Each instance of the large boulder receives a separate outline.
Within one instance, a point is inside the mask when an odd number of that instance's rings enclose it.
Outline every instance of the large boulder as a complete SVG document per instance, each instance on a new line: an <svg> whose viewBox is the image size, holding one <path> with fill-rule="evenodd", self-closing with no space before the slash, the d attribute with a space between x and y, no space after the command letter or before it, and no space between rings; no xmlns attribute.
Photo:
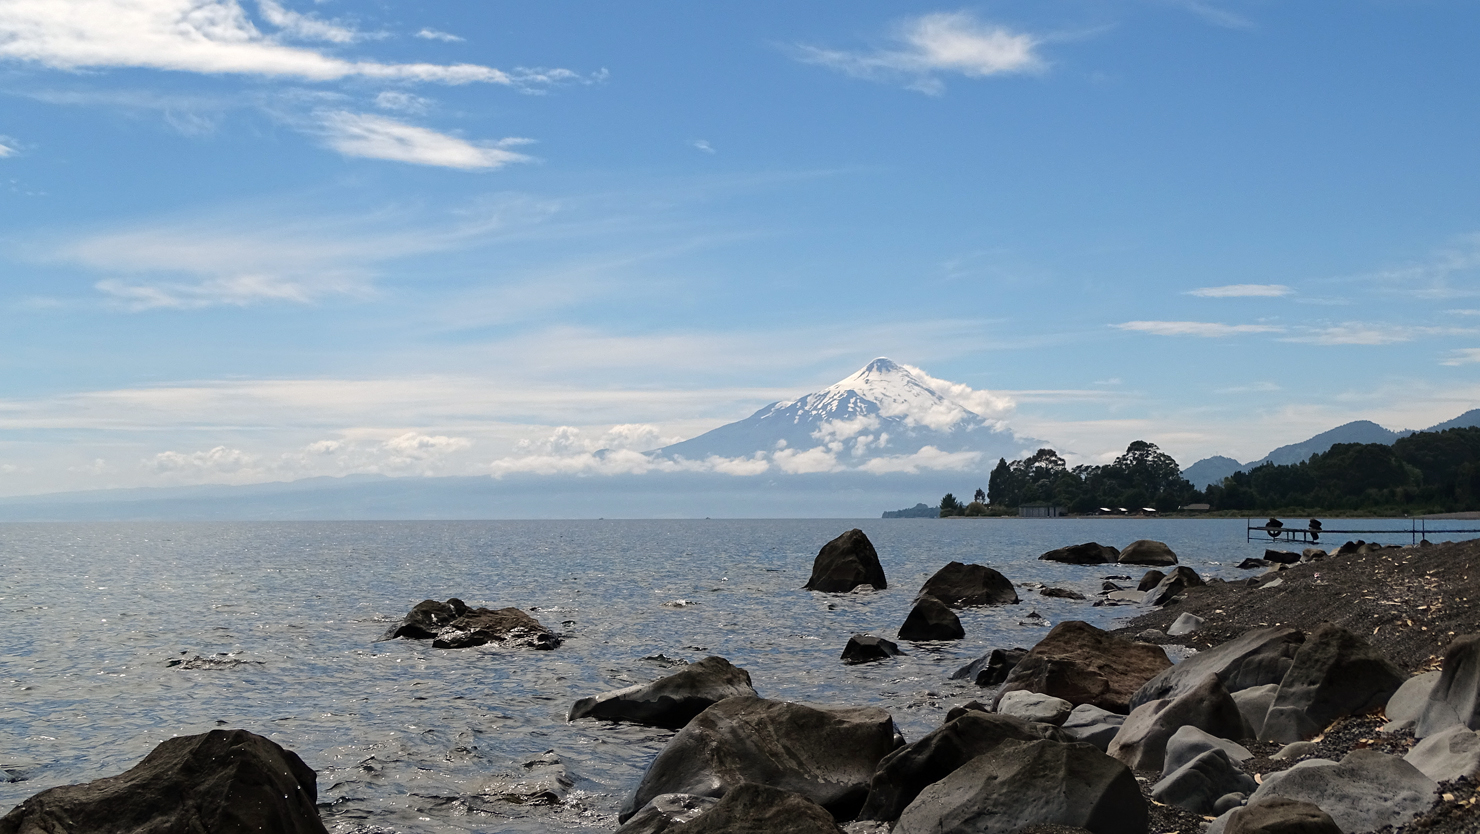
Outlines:
<svg viewBox="0 0 1480 834"><path fill-rule="evenodd" d="M1132 711L1108 749L1108 754L1139 770L1159 770L1163 769L1168 742L1179 729L1190 725L1217 737L1230 739L1249 738L1252 734L1236 704L1215 674L1208 674L1197 686L1170 700L1155 701L1143 704Z"/></svg>
<svg viewBox="0 0 1480 834"><path fill-rule="evenodd" d="M725 698L757 695L748 672L729 663L724 657L710 656L675 673L647 684L637 685L578 700L569 712L568 721L583 718L630 722L678 730L709 706Z"/></svg>
<svg viewBox="0 0 1480 834"><path fill-rule="evenodd" d="M1314 804L1330 815L1342 832L1367 832L1387 826L1401 826L1431 807L1436 783L1399 757L1368 749L1357 749L1337 763L1319 760L1307 760L1287 770L1264 775L1262 785L1248 798L1250 806L1278 797Z"/></svg>
<svg viewBox="0 0 1480 834"><path fill-rule="evenodd" d="M1407 679L1390 698L1384 709L1384 714L1388 721L1381 729L1385 732L1391 732L1414 729L1418 718L1426 709L1430 696L1442 675L1440 670L1432 670Z"/></svg>
<svg viewBox="0 0 1480 834"><path fill-rule="evenodd" d="M1246 748L1228 739L1216 736L1192 725L1187 725L1176 730L1166 744L1162 775L1168 775L1209 750L1220 750L1235 764L1241 764L1251 758L1253 754Z"/></svg>
<svg viewBox="0 0 1480 834"><path fill-rule="evenodd" d="M466 610L433 636L433 648L465 648L494 644L507 648L529 648L544 650L556 649L562 642L560 637L547 629L532 616L517 608L490 609L480 608Z"/></svg>
<svg viewBox="0 0 1480 834"><path fill-rule="evenodd" d="M1032 825L1054 825L1085 828L1097 834L1146 834L1149 810L1131 771L1089 744L1041 741L1008 741L977 757L922 792L902 813L893 834L964 834L987 831L1014 832Z"/></svg>
<svg viewBox="0 0 1480 834"><path fill-rule="evenodd" d="M1434 685L1427 700L1416 719L1415 736L1421 738L1460 724L1472 730L1480 730L1480 634L1469 634L1455 638L1446 650L1439 679Z"/></svg>
<svg viewBox="0 0 1480 834"><path fill-rule="evenodd" d="M1265 718L1279 691L1279 684L1266 684L1266 685L1250 687L1231 693L1241 712L1250 726L1251 731L1256 739L1262 731Z"/></svg>
<svg viewBox="0 0 1480 834"><path fill-rule="evenodd" d="M864 533L856 528L846 532L824 545L815 559L811 576L804 589L832 593L846 593L861 585L869 585L878 590L887 590L887 582L875 548Z"/></svg>
<svg viewBox="0 0 1480 834"><path fill-rule="evenodd" d="M1448 782L1463 777L1475 777L1480 771L1480 734L1461 725L1454 725L1447 729L1426 737L1416 745L1404 756L1405 760L1417 768L1429 778L1437 782Z"/></svg>
<svg viewBox="0 0 1480 834"><path fill-rule="evenodd" d="M1071 740L1092 744L1103 751L1107 748L1123 724L1126 716L1111 712L1089 704L1082 704L1073 709L1060 727Z"/></svg>
<svg viewBox="0 0 1480 834"><path fill-rule="evenodd" d="M316 807L316 775L298 756L263 737L244 730L214 730L204 734L171 738L161 743L138 764L122 774L83 784L52 788L30 797L0 819L0 834L87 832L147 832L151 834L259 834L327 834Z"/></svg>
<svg viewBox="0 0 1480 834"><path fill-rule="evenodd" d="M1178 564L1177 556L1165 543L1153 540L1136 540L1121 551L1117 560L1119 564L1124 564L1159 567L1172 566Z"/></svg>
<svg viewBox="0 0 1480 834"><path fill-rule="evenodd" d="M1018 690L1028 690L1061 698L1076 706L1088 703L1116 713L1127 713L1131 696L1149 680L1172 665L1161 647L1127 640L1080 621L1066 621L1058 624L1014 667L1003 685L1002 693Z"/></svg>
<svg viewBox="0 0 1480 834"><path fill-rule="evenodd" d="M937 782L968 762L1009 740L1030 741L1045 739L1068 741L1067 737L1054 727L1004 715L973 710L967 710L927 735L892 752L880 762L870 782L868 798L858 816L865 820L894 821L926 787Z"/></svg>
<svg viewBox="0 0 1480 834"><path fill-rule="evenodd" d="M1131 699L1132 708L1154 700L1170 699L1198 685L1207 674L1216 674L1231 693L1251 687L1280 682L1292 664L1295 655L1305 638L1299 630L1286 627L1271 627L1250 631L1239 637L1193 655L1152 678Z"/></svg>
<svg viewBox="0 0 1480 834"><path fill-rule="evenodd" d="M1029 652L1025 647L1011 649L996 649L953 672L949 678L953 680L966 679L974 681L978 686L996 686L1005 681L1011 671Z"/></svg>
<svg viewBox="0 0 1480 834"><path fill-rule="evenodd" d="M1229 758L1222 749L1208 749L1165 776L1152 787L1151 795L1156 801L1175 806L1200 815L1211 815L1219 798L1231 793L1251 794L1257 789L1258 783Z"/></svg>
<svg viewBox="0 0 1480 834"><path fill-rule="evenodd" d="M1060 698L1024 690L1015 690L1004 695L997 706L997 712L1029 721L1059 726L1063 724L1074 708L1070 703Z"/></svg>
<svg viewBox="0 0 1480 834"><path fill-rule="evenodd" d="M1148 591L1156 587L1166 576L1165 572L1153 568L1145 573L1138 582L1137 587L1137 591L1142 592Z"/></svg>
<svg viewBox="0 0 1480 834"><path fill-rule="evenodd" d="M965 638L965 632L956 614L942 602L930 596L919 597L898 632L898 637L903 640L916 641L952 640Z"/></svg>
<svg viewBox="0 0 1480 834"><path fill-rule="evenodd" d="M403 637L411 639L431 639L455 620L470 611L462 599L452 598L444 602L428 599L416 604L401 621L387 630L380 640L387 640Z"/></svg>
<svg viewBox="0 0 1480 834"><path fill-rule="evenodd" d="M1258 803L1253 803L1232 811L1221 834L1343 834L1331 816L1312 803L1277 797L1272 797Z"/></svg>
<svg viewBox="0 0 1480 834"><path fill-rule="evenodd" d="M952 607L962 607L1019 603L1019 598L1012 583L998 571L986 566L952 561L929 578L919 592L918 597L931 596Z"/></svg>
<svg viewBox="0 0 1480 834"><path fill-rule="evenodd" d="M1146 592L1142 602L1149 605L1160 606L1167 604L1175 597L1189 588L1202 586L1206 583L1201 578L1192 568L1185 566L1177 566L1165 575L1154 588Z"/></svg>
<svg viewBox="0 0 1480 834"><path fill-rule="evenodd" d="M862 634L854 634L846 644L840 659L846 664L854 665L888 659L906 654L893 642L877 636Z"/></svg>
<svg viewBox="0 0 1480 834"><path fill-rule="evenodd" d="M801 704L739 696L716 703L690 721L655 758L620 814L623 823L659 794L680 793L718 797L745 782L755 782L797 792L828 809L836 819L849 820L862 805L877 763L901 743L889 713L877 708L824 709Z"/></svg>
<svg viewBox="0 0 1480 834"><path fill-rule="evenodd" d="M745 783L728 792L712 808L688 822L669 830L678 834L843 834L829 812L806 796L795 792L755 783Z"/></svg>
<svg viewBox="0 0 1480 834"><path fill-rule="evenodd" d="M1095 541L1048 551L1040 556L1039 560L1051 561L1079 565L1102 564L1115 563L1120 554L1115 547L1101 545Z"/></svg>
<svg viewBox="0 0 1480 834"><path fill-rule="evenodd" d="M1406 679L1403 673L1362 638L1331 623L1323 623L1309 636L1295 655L1266 716L1258 738L1262 741L1288 743L1312 737L1337 718L1381 707Z"/></svg>

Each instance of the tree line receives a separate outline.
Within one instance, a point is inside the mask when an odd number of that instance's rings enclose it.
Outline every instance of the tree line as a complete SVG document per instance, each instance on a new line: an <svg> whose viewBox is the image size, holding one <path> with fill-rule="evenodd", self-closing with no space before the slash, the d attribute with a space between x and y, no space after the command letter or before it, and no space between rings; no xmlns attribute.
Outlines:
<svg viewBox="0 0 1480 834"><path fill-rule="evenodd" d="M1303 462L1286 465L1268 463L1199 490L1181 476L1179 463L1152 443L1137 440L1109 465L1069 467L1057 452L1047 447L1011 464L1002 458L990 473L987 490L978 489L973 501L965 504L948 492L939 505L941 517L1003 514L1025 504L1054 504L1077 514L1092 513L1103 507L1171 511L1192 504L1208 504L1211 510L1307 514L1336 511L1417 512L1453 512L1480 509L1480 428L1459 428L1436 432L1419 432L1400 439L1393 444L1337 444Z"/></svg>

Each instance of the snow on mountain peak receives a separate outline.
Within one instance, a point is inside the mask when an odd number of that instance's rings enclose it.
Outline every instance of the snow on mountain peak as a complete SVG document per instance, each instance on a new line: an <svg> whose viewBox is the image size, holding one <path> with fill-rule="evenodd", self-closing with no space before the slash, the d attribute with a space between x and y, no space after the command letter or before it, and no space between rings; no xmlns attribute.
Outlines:
<svg viewBox="0 0 1480 834"><path fill-rule="evenodd" d="M834 421L855 421L875 415L886 418L902 418L907 425L916 425L943 432L965 421L979 424L1010 411L1014 403L1005 397L932 377L920 369L879 357L848 377L823 390L794 401L777 403L775 411L796 407L798 419L803 415Z"/></svg>

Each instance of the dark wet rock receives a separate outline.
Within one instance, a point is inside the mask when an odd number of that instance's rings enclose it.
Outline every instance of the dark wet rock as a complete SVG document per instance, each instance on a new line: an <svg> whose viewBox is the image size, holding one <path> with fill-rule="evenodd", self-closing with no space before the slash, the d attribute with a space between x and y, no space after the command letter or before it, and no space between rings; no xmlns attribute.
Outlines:
<svg viewBox="0 0 1480 834"><path fill-rule="evenodd" d="M671 829L675 834L842 834L829 811L803 794L758 783L744 783L730 790L711 809L688 822Z"/></svg>
<svg viewBox="0 0 1480 834"><path fill-rule="evenodd" d="M1244 559L1237 567L1245 570L1270 567L1271 563L1263 559L1250 557Z"/></svg>
<svg viewBox="0 0 1480 834"><path fill-rule="evenodd" d="M1266 716L1259 740L1285 743L1311 738L1337 718L1383 706L1406 678L1401 671L1360 637L1331 623L1323 623L1307 639L1295 655Z"/></svg>
<svg viewBox="0 0 1480 834"><path fill-rule="evenodd" d="M804 589L832 593L847 593L859 585L869 585L878 590L887 590L887 582L875 548L863 532L856 528L846 532L824 545L815 559L811 576Z"/></svg>
<svg viewBox="0 0 1480 834"><path fill-rule="evenodd" d="M1014 832L1031 825L1077 826L1101 834L1145 834L1148 823L1147 805L1131 771L1089 744L1044 741L1007 741L974 759L924 790L902 813L894 834L963 834L985 830Z"/></svg>
<svg viewBox="0 0 1480 834"><path fill-rule="evenodd" d="M400 623L390 628L380 639L387 640L403 637L410 639L431 639L458 618L470 611L463 601L457 598L452 598L444 602L428 599L416 604Z"/></svg>
<svg viewBox="0 0 1480 834"><path fill-rule="evenodd" d="M1231 693L1241 712L1244 716L1256 739L1262 731L1265 719L1279 689L1279 684L1268 684L1251 687Z"/></svg>
<svg viewBox="0 0 1480 834"><path fill-rule="evenodd" d="M1235 764L1222 749L1208 749L1163 778L1154 785L1151 792L1153 799L1166 804L1174 805L1197 814L1211 815L1219 798L1231 793L1250 794L1258 788L1256 781Z"/></svg>
<svg viewBox="0 0 1480 834"><path fill-rule="evenodd" d="M999 714L1020 718L1029 721L1057 726L1062 724L1075 707L1065 700L1040 693L1019 690L1004 694L996 709Z"/></svg>
<svg viewBox="0 0 1480 834"><path fill-rule="evenodd" d="M1208 673L1198 685L1184 692L1174 699L1149 702L1141 705L1131 712L1118 735L1111 743L1108 754L1139 770L1159 770L1163 767L1168 742L1179 729L1190 725L1219 738L1234 739L1249 738L1252 733L1234 701L1216 675Z"/></svg>
<svg viewBox="0 0 1480 834"><path fill-rule="evenodd" d="M1153 569L1147 571L1138 582L1136 590L1140 592L1148 591L1158 586L1166 575L1163 571Z"/></svg>
<svg viewBox="0 0 1480 834"><path fill-rule="evenodd" d="M567 715L571 721L583 718L629 722L678 730L712 704L729 697L757 695L748 672L729 663L724 657L712 656L682 668L677 672L647 684L637 685L578 700Z"/></svg>
<svg viewBox="0 0 1480 834"><path fill-rule="evenodd" d="M1447 782L1463 777L1473 777L1480 773L1480 734L1461 725L1454 725L1447 729L1426 737L1404 756L1404 760L1417 768L1429 778L1437 782Z"/></svg>
<svg viewBox="0 0 1480 834"><path fill-rule="evenodd" d="M494 644L507 648L530 648L540 650L550 650L560 646L561 638L544 627L536 618L519 609L511 607L500 609L479 608L467 610L438 632L433 639L432 647L442 649L466 648Z"/></svg>
<svg viewBox="0 0 1480 834"><path fill-rule="evenodd" d="M565 764L553 750L548 750L539 756L521 764L518 771L493 778L480 787L476 796L468 798L469 804L479 810L497 812L497 805L508 804L539 806L561 804L574 785Z"/></svg>
<svg viewBox="0 0 1480 834"><path fill-rule="evenodd" d="M948 711L944 723L949 723L968 713L975 712L992 714L991 709L987 706L976 700L971 700L966 703L954 706Z"/></svg>
<svg viewBox="0 0 1480 834"><path fill-rule="evenodd" d="M1028 653L1027 648L1014 648L1010 649L995 649L951 674L950 679L971 679L979 686L996 686L1005 681L1011 671Z"/></svg>
<svg viewBox="0 0 1480 834"><path fill-rule="evenodd" d="M219 653L211 657L196 655L188 659L179 658L168 661L165 666L186 670L218 670L234 668L245 665L263 665L263 661L245 660L228 653Z"/></svg>
<svg viewBox="0 0 1480 834"><path fill-rule="evenodd" d="M1101 589L1102 592L1112 592L1124 590L1122 586L1110 581L1103 581Z"/></svg>
<svg viewBox="0 0 1480 834"><path fill-rule="evenodd" d="M873 635L855 634L850 638L841 655L841 659L844 663L852 665L888 659L905 654L894 642Z"/></svg>
<svg viewBox="0 0 1480 834"><path fill-rule="evenodd" d="M968 710L922 738L893 752L881 761L870 782L868 798L859 814L859 819L891 821L897 819L924 789L946 777L971 760L994 749L1007 741L1033 741L1045 739L1067 742L1069 738L1053 727L999 714Z"/></svg>
<svg viewBox="0 0 1480 834"><path fill-rule="evenodd" d="M1473 730L1480 729L1480 634L1467 634L1455 638L1446 650L1441 669L1441 675L1431 691L1427 702L1416 719L1415 737L1422 738L1456 725L1461 725Z"/></svg>
<svg viewBox="0 0 1480 834"><path fill-rule="evenodd" d="M1271 563L1290 564L1295 564L1301 561L1303 555L1290 551L1267 549L1264 554L1264 560Z"/></svg>
<svg viewBox="0 0 1480 834"><path fill-rule="evenodd" d="M1162 567L1177 565L1178 561L1176 554L1163 542L1152 540L1136 540L1121 551L1117 560L1121 564Z"/></svg>
<svg viewBox="0 0 1480 834"><path fill-rule="evenodd" d="M1303 561L1317 561L1326 558L1328 554L1324 549L1312 547L1309 547L1302 550L1301 555Z"/></svg>
<svg viewBox="0 0 1480 834"><path fill-rule="evenodd" d="M1062 698L1074 705L1089 703L1117 713L1127 712L1130 697L1146 682L1172 665L1161 647L1127 640L1080 621L1066 621L1058 624L1016 665L1003 685L1003 693L1016 690L1027 690Z"/></svg>
<svg viewBox="0 0 1480 834"><path fill-rule="evenodd" d="M1172 637L1179 637L1196 632L1204 623L1205 619L1184 611L1168 628L1166 633Z"/></svg>
<svg viewBox="0 0 1480 834"><path fill-rule="evenodd" d="M1310 802L1329 814L1342 832L1369 832L1387 825L1401 826L1430 807L1437 784L1401 758L1369 749L1357 749L1337 763L1309 760L1287 770L1265 775L1262 784L1249 798L1249 807L1274 797Z"/></svg>
<svg viewBox="0 0 1480 834"><path fill-rule="evenodd" d="M722 700L698 715L674 736L654 760L622 810L620 821L624 822L659 794L680 793L718 797L748 781L797 792L825 807L836 819L849 820L863 803L877 763L900 744L890 713L876 708L821 709L807 705L748 697Z"/></svg>
<svg viewBox="0 0 1480 834"><path fill-rule="evenodd" d="M1437 669L1407 679L1392 696L1384 708L1384 713L1389 722L1381 728L1386 732L1414 729L1419 716L1427 706L1428 700L1442 673Z"/></svg>
<svg viewBox="0 0 1480 834"><path fill-rule="evenodd" d="M956 614L942 602L930 596L924 596L917 600L898 633L899 639L913 641L952 640L965 638L965 632Z"/></svg>
<svg viewBox="0 0 1480 834"><path fill-rule="evenodd" d="M1079 565L1104 564L1116 562L1120 554L1115 547L1101 545L1096 542L1089 542L1048 551L1040 556L1039 560L1051 561Z"/></svg>
<svg viewBox="0 0 1480 834"><path fill-rule="evenodd" d="M665 794L655 797L632 817L618 830L616 834L661 834L666 831L677 831L675 826L693 819L712 808L719 800L712 797L704 797L687 794Z"/></svg>
<svg viewBox="0 0 1480 834"><path fill-rule="evenodd" d="M1060 727L1071 740L1092 744L1102 751L1106 750L1125 720L1125 716L1088 704L1082 704L1073 709Z"/></svg>
<svg viewBox="0 0 1480 834"><path fill-rule="evenodd" d="M261 736L242 730L215 730L208 733L169 739L157 746L140 763L124 773L83 784L53 788L30 797L0 819L0 834L64 834L68 832L145 832L152 834L253 834L258 831L279 834L327 834L316 806L316 775L297 755Z"/></svg>
<svg viewBox="0 0 1480 834"><path fill-rule="evenodd" d="M1175 597L1189 588L1203 586L1204 582L1194 570L1186 566L1179 566L1174 568L1152 589L1146 593L1144 600L1146 604L1157 606L1165 605Z"/></svg>
<svg viewBox="0 0 1480 834"><path fill-rule="evenodd" d="M952 607L965 607L1019 603L1019 598L1012 583L998 571L986 566L953 561L928 578L916 598L933 597Z"/></svg>
<svg viewBox="0 0 1480 834"><path fill-rule="evenodd" d="M1087 599L1085 595L1076 591L1069 589L1054 587L1049 587L1041 590L1040 595L1047 597L1068 599L1073 600L1082 600Z"/></svg>
<svg viewBox="0 0 1480 834"><path fill-rule="evenodd" d="M1221 834L1344 834L1330 815L1312 803L1277 797L1272 797L1258 803L1252 803L1232 811Z"/></svg>
<svg viewBox="0 0 1480 834"><path fill-rule="evenodd" d="M1169 699L1198 685L1207 674L1216 674L1230 692L1281 681L1292 664L1295 655L1305 638L1301 630L1285 627L1273 627L1250 631L1239 637L1191 656L1148 681L1131 699L1132 707L1154 700Z"/></svg>

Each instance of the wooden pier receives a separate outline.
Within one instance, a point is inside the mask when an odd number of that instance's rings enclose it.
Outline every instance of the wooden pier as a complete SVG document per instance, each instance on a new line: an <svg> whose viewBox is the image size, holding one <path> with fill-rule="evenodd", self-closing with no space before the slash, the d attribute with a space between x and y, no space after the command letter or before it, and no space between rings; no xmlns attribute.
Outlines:
<svg viewBox="0 0 1480 834"><path fill-rule="evenodd" d="M1267 523L1256 523L1254 519L1247 519L1247 541L1252 542L1316 545L1325 537L1328 543L1354 534L1393 537L1408 535L1412 545L1431 536L1448 536L1452 534L1480 534L1480 528L1461 529L1450 527L1428 527L1429 520L1424 518L1411 518L1409 528L1362 529L1326 528L1317 520L1312 519L1299 526L1294 523L1288 525L1272 526Z"/></svg>

